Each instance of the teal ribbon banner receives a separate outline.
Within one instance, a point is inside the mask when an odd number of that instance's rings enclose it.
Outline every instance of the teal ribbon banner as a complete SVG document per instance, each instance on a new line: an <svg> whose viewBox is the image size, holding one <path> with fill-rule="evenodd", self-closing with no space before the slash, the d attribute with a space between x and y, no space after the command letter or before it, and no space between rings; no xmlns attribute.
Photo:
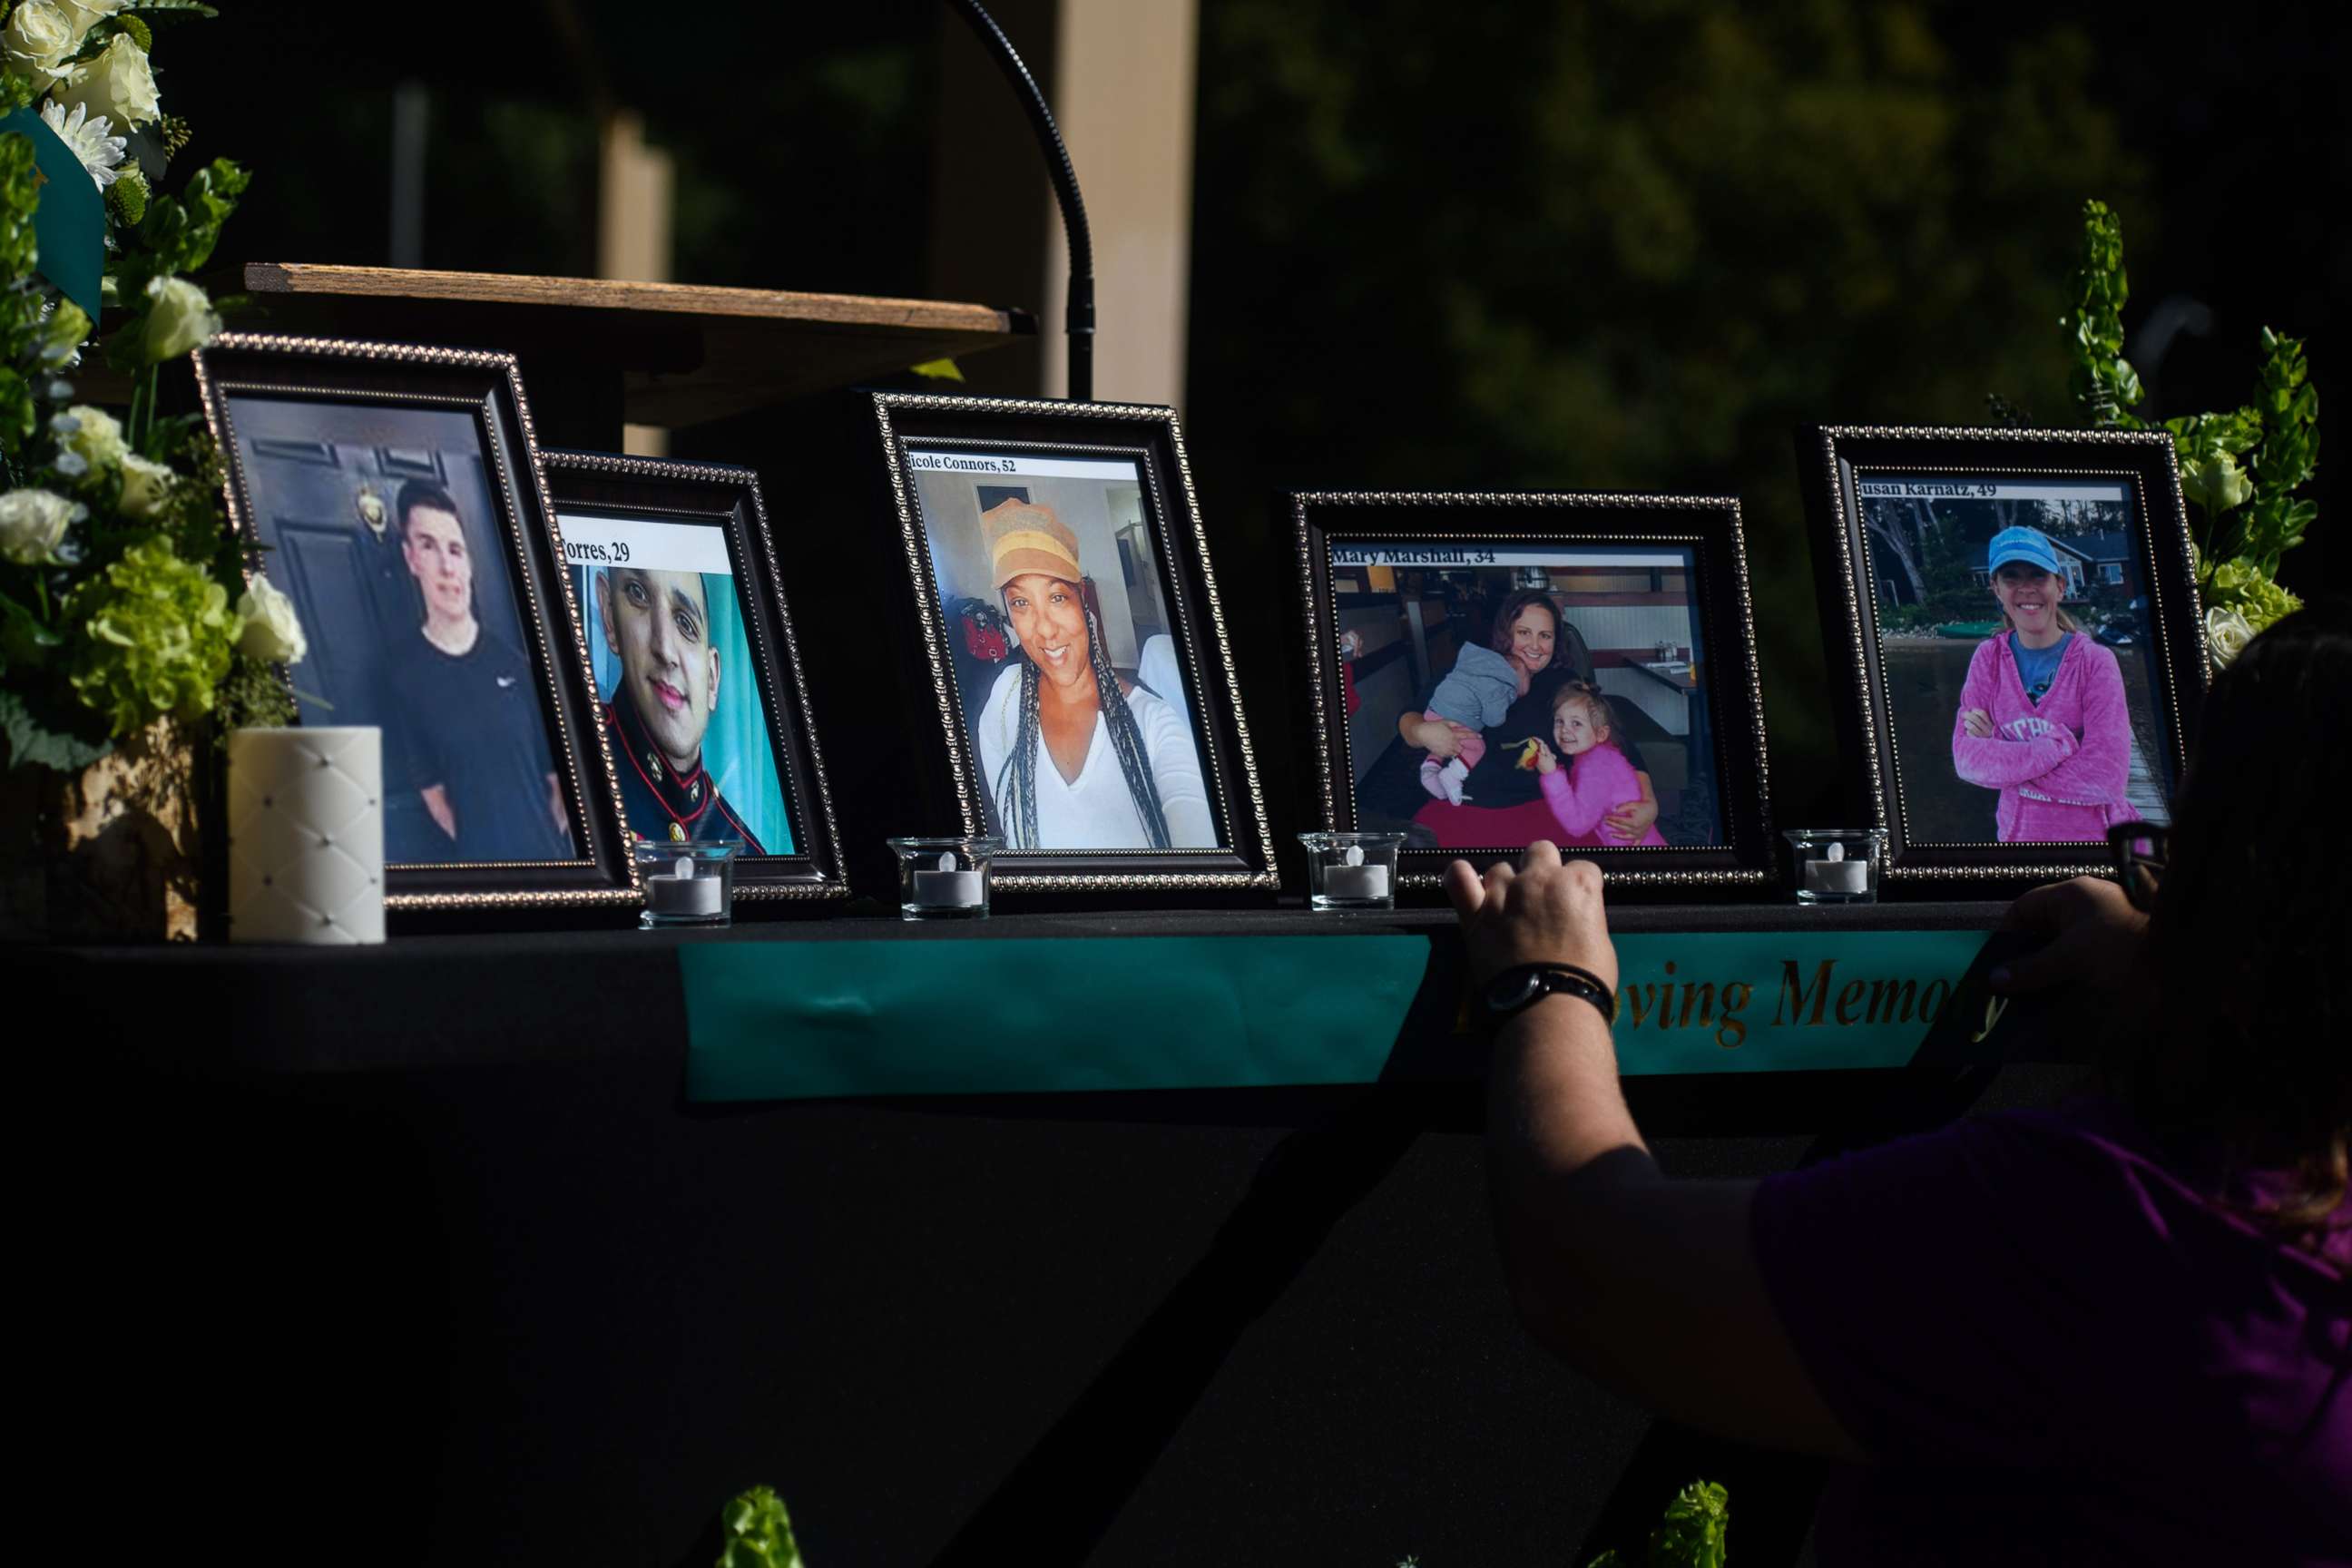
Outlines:
<svg viewBox="0 0 2352 1568"><path fill-rule="evenodd" d="M104 199L78 156L33 110L24 107L0 117L0 132L27 135L33 144L36 165L44 178L34 219L38 270L90 318L94 327L100 317L104 256Z"/></svg>
<svg viewBox="0 0 2352 1568"><path fill-rule="evenodd" d="M1222 937L731 943L680 948L689 1032L688 1100L701 1101L889 1095L1105 1090L1364 1083L1379 1079L1429 964L1427 937ZM1622 1070L1636 1075L1898 1067L1908 1059L1984 940L1982 931L1632 934L1618 938L1622 1005L1615 1032ZM1462 1039L1465 1077L1479 1047Z"/></svg>

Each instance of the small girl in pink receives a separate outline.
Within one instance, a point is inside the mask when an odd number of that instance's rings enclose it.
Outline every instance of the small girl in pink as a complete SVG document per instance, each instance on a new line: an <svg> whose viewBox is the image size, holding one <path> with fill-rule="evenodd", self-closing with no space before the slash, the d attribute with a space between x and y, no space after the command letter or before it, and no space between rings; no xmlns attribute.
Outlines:
<svg viewBox="0 0 2352 1568"><path fill-rule="evenodd" d="M1608 812L1643 797L1637 773L1611 738L1615 727L1613 710L1597 688L1578 680L1564 684L1553 701L1554 738L1559 754L1537 739L1537 764L1543 798L1567 837L1611 843L1601 827ZM1653 825L1637 843L1643 846L1664 846L1666 842ZM1561 766L1561 757L1570 759L1572 766Z"/></svg>

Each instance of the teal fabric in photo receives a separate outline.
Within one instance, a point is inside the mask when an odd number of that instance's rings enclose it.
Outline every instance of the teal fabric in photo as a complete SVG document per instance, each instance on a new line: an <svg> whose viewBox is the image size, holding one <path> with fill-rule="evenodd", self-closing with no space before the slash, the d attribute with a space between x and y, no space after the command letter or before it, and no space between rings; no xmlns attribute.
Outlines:
<svg viewBox="0 0 2352 1568"><path fill-rule="evenodd" d="M1305 935L739 942L688 945L678 950L688 1018L690 1100L1371 1083L1384 1076L1429 965L1430 938L1415 935L1318 937ZM1621 1006L1614 1031L1621 1069L1627 1076L1892 1068L1909 1061L1984 942L1981 931L1807 931L1630 934L1618 938ZM1441 1077L1475 1077L1486 1048L1458 1005L1434 1010L1453 1024L1443 1039L1406 1042Z"/></svg>
<svg viewBox="0 0 2352 1568"><path fill-rule="evenodd" d="M770 854L793 854L794 842L770 742L770 731L731 577L705 574L705 584L710 609L710 633L725 672L719 698L705 738L705 759L724 798L735 806L744 824Z"/></svg>

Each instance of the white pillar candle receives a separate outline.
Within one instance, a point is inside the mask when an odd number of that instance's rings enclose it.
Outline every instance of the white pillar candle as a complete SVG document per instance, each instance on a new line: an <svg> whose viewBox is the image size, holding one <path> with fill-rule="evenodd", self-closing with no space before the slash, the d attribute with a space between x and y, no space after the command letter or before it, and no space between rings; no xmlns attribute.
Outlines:
<svg viewBox="0 0 2352 1568"><path fill-rule="evenodd" d="M943 852L939 858L936 869L918 869L912 875L913 902L922 908L976 908L982 900L982 872L958 869L954 853Z"/></svg>
<svg viewBox="0 0 2352 1568"><path fill-rule="evenodd" d="M1350 844L1341 854L1341 864L1325 868L1323 895L1326 899L1375 900L1388 898L1390 890L1390 872L1385 866L1366 866L1362 846Z"/></svg>
<svg viewBox="0 0 2352 1568"><path fill-rule="evenodd" d="M714 871L697 877L692 857L680 857L670 874L653 874L644 879L647 909L656 916L694 918L714 916L720 912L724 878Z"/></svg>
<svg viewBox="0 0 2352 1568"><path fill-rule="evenodd" d="M1807 859L1805 868L1806 890L1815 893L1859 894L1867 890L1868 860L1847 860L1843 844L1832 841L1822 858Z"/></svg>
<svg viewBox="0 0 2352 1568"><path fill-rule="evenodd" d="M228 793L230 936L233 942L334 944L381 943L384 939L381 731L374 727L241 728L228 737Z"/></svg>
<svg viewBox="0 0 2352 1568"><path fill-rule="evenodd" d="M1385 866L1337 866L1325 868L1322 894L1328 899L1369 900L1385 899L1390 894L1390 872Z"/></svg>

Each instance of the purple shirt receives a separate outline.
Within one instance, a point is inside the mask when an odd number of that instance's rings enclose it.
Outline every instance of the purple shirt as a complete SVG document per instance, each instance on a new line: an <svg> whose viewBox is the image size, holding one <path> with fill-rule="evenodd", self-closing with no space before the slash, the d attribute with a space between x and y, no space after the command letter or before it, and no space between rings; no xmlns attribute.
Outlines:
<svg viewBox="0 0 2352 1568"><path fill-rule="evenodd" d="M1757 1255L1775 1309L1817 1389L1874 1464L1834 1471L1816 1533L1821 1563L2294 1564L2352 1563L2352 1231L2339 1223L2317 1254L2300 1249L2209 1201L2161 1166L2112 1104L2088 1101L2059 1113L1984 1115L1939 1131L1766 1180L1752 1208Z"/></svg>

